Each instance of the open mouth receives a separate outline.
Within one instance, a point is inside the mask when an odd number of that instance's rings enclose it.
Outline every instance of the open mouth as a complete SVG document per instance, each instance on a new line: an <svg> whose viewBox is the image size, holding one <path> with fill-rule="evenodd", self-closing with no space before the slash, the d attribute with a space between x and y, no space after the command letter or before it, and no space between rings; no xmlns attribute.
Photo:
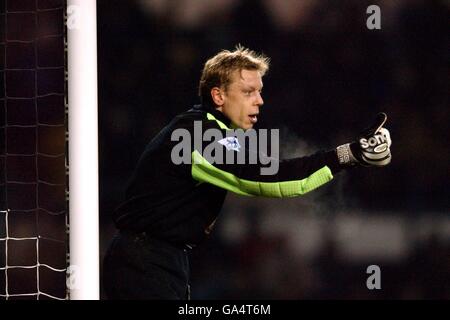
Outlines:
<svg viewBox="0 0 450 320"><path fill-rule="evenodd" d="M250 121L253 125L254 124L257 122L258 118L257 119L258 114L251 114L253 115L249 115Z"/></svg>

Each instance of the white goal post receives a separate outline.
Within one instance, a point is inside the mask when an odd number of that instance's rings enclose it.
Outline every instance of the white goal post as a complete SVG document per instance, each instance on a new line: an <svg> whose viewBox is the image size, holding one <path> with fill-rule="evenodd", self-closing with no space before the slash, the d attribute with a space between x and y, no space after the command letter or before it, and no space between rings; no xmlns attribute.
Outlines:
<svg viewBox="0 0 450 320"><path fill-rule="evenodd" d="M67 4L68 82L69 172L69 190L70 194L69 203L70 233L70 260L68 284L70 291L70 299L77 300L99 300L99 232L98 195L98 156L97 91L97 38L96 15L96 0L68 0Z"/></svg>

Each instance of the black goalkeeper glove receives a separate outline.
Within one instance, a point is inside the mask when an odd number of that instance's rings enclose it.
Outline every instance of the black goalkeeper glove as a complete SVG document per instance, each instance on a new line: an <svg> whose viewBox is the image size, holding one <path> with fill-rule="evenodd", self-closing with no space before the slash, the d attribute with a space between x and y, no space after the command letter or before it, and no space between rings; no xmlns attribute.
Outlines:
<svg viewBox="0 0 450 320"><path fill-rule="evenodd" d="M362 132L356 142L348 143L340 146L336 148L338 159L340 164L346 166L350 166L358 164L365 166L375 166L380 167L388 165L391 161L391 156L390 147L392 143L389 131L383 127L387 119L387 115L384 113L379 113L373 125Z"/></svg>

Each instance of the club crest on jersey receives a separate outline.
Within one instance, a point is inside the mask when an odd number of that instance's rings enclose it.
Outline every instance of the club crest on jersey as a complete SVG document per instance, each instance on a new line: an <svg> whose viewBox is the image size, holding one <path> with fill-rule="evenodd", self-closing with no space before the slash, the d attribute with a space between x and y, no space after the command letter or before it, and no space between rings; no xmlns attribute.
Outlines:
<svg viewBox="0 0 450 320"><path fill-rule="evenodd" d="M226 147L227 151L233 150L239 152L241 147L237 138L235 137L227 137L225 138L218 141L218 142Z"/></svg>

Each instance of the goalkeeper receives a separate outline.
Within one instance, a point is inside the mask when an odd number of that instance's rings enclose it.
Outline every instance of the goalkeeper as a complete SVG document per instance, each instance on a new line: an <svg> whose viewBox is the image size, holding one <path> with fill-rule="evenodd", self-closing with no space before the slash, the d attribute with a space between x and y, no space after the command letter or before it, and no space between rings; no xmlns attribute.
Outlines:
<svg viewBox="0 0 450 320"><path fill-rule="evenodd" d="M373 166L382 167L390 163L391 159L389 131L383 127L386 120L386 114L379 114L374 124L362 133L353 141L329 150L316 153L306 157L278 160L248 146L246 142L230 132L238 128L249 131L257 121L263 102L261 93L263 85L262 78L270 66L268 58L240 46L233 51L224 50L207 61L202 72L199 88L201 104L177 116L148 144L141 157L127 187L125 201L115 210L114 219L119 232L112 241L104 258L103 273L103 284L109 299L190 299L188 252L206 238L211 231L223 204L227 191L249 196L278 197L288 197L299 196L311 191L332 180L339 171L356 166ZM214 161L206 155L206 142L198 140L198 130L202 138L209 129L221 132L224 138L210 139L216 159L221 154L224 161ZM186 133L195 138L189 142L188 162L176 159L179 137ZM270 174L264 174L263 168L267 161L277 161L277 171ZM246 157L244 163L231 163L225 160L235 158L242 154ZM258 160L252 164L249 160L254 153L259 155ZM182 157L186 160L186 151Z"/></svg>

